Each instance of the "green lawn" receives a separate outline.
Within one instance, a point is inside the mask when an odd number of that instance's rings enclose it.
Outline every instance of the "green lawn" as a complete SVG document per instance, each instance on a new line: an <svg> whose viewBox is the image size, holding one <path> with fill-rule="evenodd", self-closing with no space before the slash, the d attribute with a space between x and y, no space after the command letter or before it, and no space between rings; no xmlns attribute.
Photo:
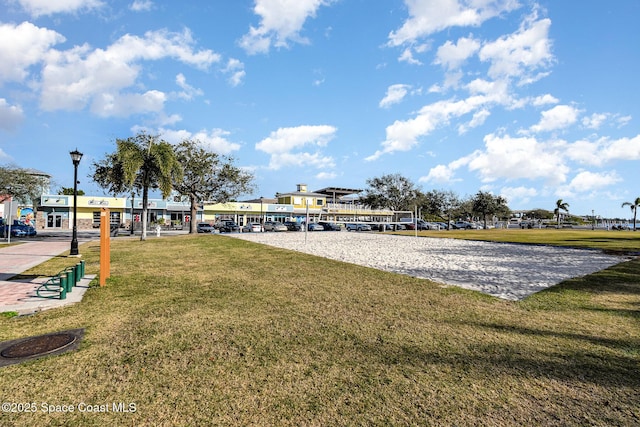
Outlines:
<svg viewBox="0 0 640 427"><path fill-rule="evenodd" d="M2 425L22 426L45 425L85 426L314 425L639 425L640 417L640 258L633 259L598 273L568 281L519 302L509 302L467 290L216 235L199 235L152 239L144 241L112 239L112 275L104 288L90 288L81 304L32 316L0 319L0 339L6 340L67 329L86 328L84 342L75 352L2 368L1 394L3 402L34 402L39 409L37 413L2 414ZM628 251L639 248L635 233L609 234L609 238L626 235L632 241L600 241L603 237L583 231L581 245ZM135 403L135 413L89 413L77 411L80 403L111 406L113 402ZM98 246L92 244L81 246L90 274L98 269ZM51 274L61 269L62 258L32 269L28 274ZM41 404L76 405L74 413L44 413ZM553 237L579 238L560 229L539 238L534 243L558 243ZM518 241L521 234L509 230L503 238Z"/></svg>

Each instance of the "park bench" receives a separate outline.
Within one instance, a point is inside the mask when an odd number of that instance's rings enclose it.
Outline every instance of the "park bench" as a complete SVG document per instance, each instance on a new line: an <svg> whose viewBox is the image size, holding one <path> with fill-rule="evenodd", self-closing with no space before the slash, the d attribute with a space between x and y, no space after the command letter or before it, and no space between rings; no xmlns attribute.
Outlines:
<svg viewBox="0 0 640 427"><path fill-rule="evenodd" d="M82 260L74 266L67 267L51 278L38 287L35 294L39 297L53 299L66 299L67 293L72 292L73 288L85 275L85 261Z"/></svg>

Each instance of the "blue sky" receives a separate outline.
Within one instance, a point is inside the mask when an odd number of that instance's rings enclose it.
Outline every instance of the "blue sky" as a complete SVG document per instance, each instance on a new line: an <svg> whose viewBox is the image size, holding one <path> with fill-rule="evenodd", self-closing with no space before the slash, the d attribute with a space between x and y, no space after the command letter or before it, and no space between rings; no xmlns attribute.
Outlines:
<svg viewBox="0 0 640 427"><path fill-rule="evenodd" d="M640 196L638 165L640 158L640 108L637 101L640 71L640 3L636 0L563 2L512 0L218 0L181 2L154 0L0 0L0 162L49 172L58 186L73 186L73 169L68 152L77 148L85 154L79 169L80 187L88 193L102 193L88 178L91 164L114 150L116 138L125 138L144 130L175 144L186 138L199 140L216 152L234 157L236 165L250 169L256 176L256 196L273 197L276 192L292 191L299 182L313 190L330 186L366 188L366 179L399 172L426 190L452 190L463 197L484 190L507 197L511 209L552 208L561 197L574 213L630 217L630 210L619 206Z"/></svg>

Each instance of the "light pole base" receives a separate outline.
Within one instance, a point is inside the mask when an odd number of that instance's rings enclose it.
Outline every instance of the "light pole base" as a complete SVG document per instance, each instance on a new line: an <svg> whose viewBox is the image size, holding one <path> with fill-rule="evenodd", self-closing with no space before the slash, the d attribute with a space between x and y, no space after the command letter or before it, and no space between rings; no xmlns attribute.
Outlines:
<svg viewBox="0 0 640 427"><path fill-rule="evenodd" d="M78 245L78 241L75 239L73 239L71 243L70 256L78 256L79 254Z"/></svg>

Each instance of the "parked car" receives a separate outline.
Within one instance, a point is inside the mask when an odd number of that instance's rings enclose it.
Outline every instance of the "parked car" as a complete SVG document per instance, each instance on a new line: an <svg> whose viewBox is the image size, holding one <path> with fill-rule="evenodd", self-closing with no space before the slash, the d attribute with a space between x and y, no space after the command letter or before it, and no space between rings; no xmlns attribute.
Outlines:
<svg viewBox="0 0 640 427"><path fill-rule="evenodd" d="M282 223L274 221L266 221L263 226L265 232L270 231L278 232L281 231L288 231L288 230L287 226Z"/></svg>
<svg viewBox="0 0 640 427"><path fill-rule="evenodd" d="M21 228L15 226L11 226L11 236L14 237L25 237L27 234L27 232ZM0 238L2 238L6 237L9 233L8 234L9 226L5 225L0 227Z"/></svg>
<svg viewBox="0 0 640 427"><path fill-rule="evenodd" d="M459 229L475 229L478 227L474 224L466 221L458 221L453 224L454 228Z"/></svg>
<svg viewBox="0 0 640 427"><path fill-rule="evenodd" d="M215 229L211 224L207 223L198 223L197 226L197 232L200 233L210 233L214 232Z"/></svg>
<svg viewBox="0 0 640 427"><path fill-rule="evenodd" d="M327 222L321 221L322 222L318 222L324 229L326 231L341 231L341 228L339 224L331 222Z"/></svg>
<svg viewBox="0 0 640 427"><path fill-rule="evenodd" d="M368 224L354 223L349 223L351 224L346 224L346 227L347 231L370 231L372 230L370 225Z"/></svg>
<svg viewBox="0 0 640 427"><path fill-rule="evenodd" d="M241 229L240 228L234 221L227 220L219 223L217 223L215 227L221 232L237 232Z"/></svg>
<svg viewBox="0 0 640 427"><path fill-rule="evenodd" d="M301 231L302 228L301 225L294 221L285 221L283 225L290 231Z"/></svg>
<svg viewBox="0 0 640 427"><path fill-rule="evenodd" d="M423 220L418 220L417 223L417 229L420 230L437 230L441 228L439 224L425 221Z"/></svg>
<svg viewBox="0 0 640 427"><path fill-rule="evenodd" d="M263 231L263 228L260 223L247 223L242 229L243 232L259 232Z"/></svg>
<svg viewBox="0 0 640 427"><path fill-rule="evenodd" d="M325 229L323 226L318 223L317 223L312 222L308 224L308 231L324 231Z"/></svg>
<svg viewBox="0 0 640 427"><path fill-rule="evenodd" d="M11 226L11 236L13 237L36 236L37 234L35 227L26 224L15 220ZM0 237L4 237L8 234L8 230L9 226L5 224L4 226L0 226Z"/></svg>

